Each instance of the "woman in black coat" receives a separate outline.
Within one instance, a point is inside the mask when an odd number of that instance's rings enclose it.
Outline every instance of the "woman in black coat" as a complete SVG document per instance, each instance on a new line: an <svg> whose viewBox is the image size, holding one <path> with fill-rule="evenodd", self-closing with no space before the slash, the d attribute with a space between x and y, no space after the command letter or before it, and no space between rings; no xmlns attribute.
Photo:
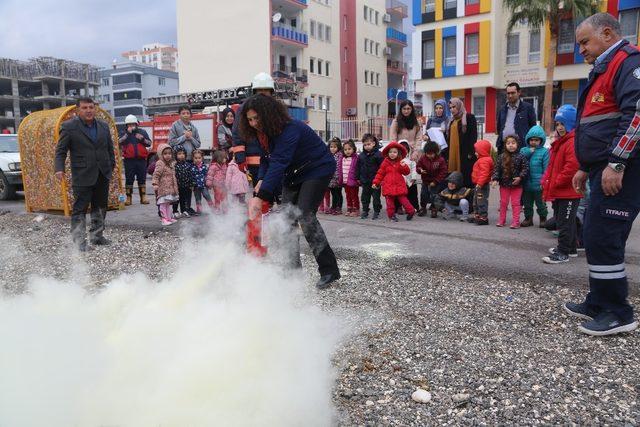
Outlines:
<svg viewBox="0 0 640 427"><path fill-rule="evenodd" d="M240 132L245 140L258 139L262 153L254 198L249 203L251 217L259 214L264 201L273 203L275 195L281 186L283 203L293 205L294 209L289 209L293 225L299 222L300 227L317 261L320 278L316 285L320 289L326 288L341 277L336 259L323 230L316 216L317 208L322 200L336 169L336 161L327 146L310 127L300 121L291 119L284 104L272 97L258 94L245 101L240 118ZM292 266L301 268L298 237L292 228L290 248Z"/></svg>
<svg viewBox="0 0 640 427"><path fill-rule="evenodd" d="M469 188L473 188L473 184L471 179L472 169L476 159L474 146L477 141L477 122L474 115L466 112L463 101L458 98L452 98L449 102L449 108L451 112L451 118L447 126L447 141L448 145L447 152L449 172L458 171L462 173L464 185Z"/></svg>

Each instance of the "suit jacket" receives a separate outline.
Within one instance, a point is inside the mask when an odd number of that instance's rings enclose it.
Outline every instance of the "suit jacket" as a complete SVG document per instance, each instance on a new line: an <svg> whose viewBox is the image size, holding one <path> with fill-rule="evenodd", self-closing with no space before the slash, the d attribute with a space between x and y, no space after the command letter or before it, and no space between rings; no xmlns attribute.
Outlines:
<svg viewBox="0 0 640 427"><path fill-rule="evenodd" d="M525 139L527 133L533 126L537 124L534 106L521 100L516 112L514 120L514 128L520 140L519 149L528 146ZM502 153L504 143L502 133L505 126L507 115L507 103L498 112L496 133L497 131L497 137L496 146L498 153Z"/></svg>
<svg viewBox="0 0 640 427"><path fill-rule="evenodd" d="M79 116L64 122L61 126L61 131L55 154L55 172L64 171L67 153L70 153L72 180L72 186L91 186L96 184L99 172L110 181L115 164L114 146L108 124L96 118L97 134L96 142L91 139Z"/></svg>

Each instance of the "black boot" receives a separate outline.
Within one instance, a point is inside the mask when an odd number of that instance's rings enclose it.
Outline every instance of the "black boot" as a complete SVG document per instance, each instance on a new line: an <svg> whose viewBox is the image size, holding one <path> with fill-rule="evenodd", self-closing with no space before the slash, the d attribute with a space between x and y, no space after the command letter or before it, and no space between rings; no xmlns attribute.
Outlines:
<svg viewBox="0 0 640 427"><path fill-rule="evenodd" d="M316 284L316 288L321 290L324 289L328 288L333 282L340 279L341 277L339 273L330 273L332 274L328 274L321 276L321 277Z"/></svg>

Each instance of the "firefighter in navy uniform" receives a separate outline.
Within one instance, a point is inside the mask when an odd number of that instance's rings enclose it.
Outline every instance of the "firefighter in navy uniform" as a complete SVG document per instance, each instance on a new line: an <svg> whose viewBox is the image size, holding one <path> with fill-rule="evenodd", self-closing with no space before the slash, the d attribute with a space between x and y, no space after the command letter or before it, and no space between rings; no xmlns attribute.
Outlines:
<svg viewBox="0 0 640 427"><path fill-rule="evenodd" d="M638 324L634 319L632 306L628 302L628 285L625 269L625 246L634 220L640 210L640 158L638 154L640 134L640 51L621 37L620 25L614 17L605 13L598 13L584 20L576 29L576 38L581 53L587 62L594 65L579 101L575 143L580 169L573 178L573 185L577 191L583 192L588 178L591 192L591 198L585 216L583 235L589 271L590 291L582 304L566 302L564 309L571 314L586 320L578 329L584 333L598 336L629 332L637 328Z"/></svg>

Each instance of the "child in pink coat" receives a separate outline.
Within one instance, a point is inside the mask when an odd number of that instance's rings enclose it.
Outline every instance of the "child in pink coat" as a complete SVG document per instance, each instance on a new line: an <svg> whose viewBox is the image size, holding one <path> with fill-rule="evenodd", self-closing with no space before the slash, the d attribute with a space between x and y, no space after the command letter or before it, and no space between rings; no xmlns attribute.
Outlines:
<svg viewBox="0 0 640 427"><path fill-rule="evenodd" d="M208 170L206 180L206 187L213 190L214 200L214 209L218 212L222 206L224 212L226 209L226 201L227 193L225 184L228 165L227 164L227 153L223 150L215 150L213 153L213 158Z"/></svg>
<svg viewBox="0 0 640 427"><path fill-rule="evenodd" d="M242 204L244 204L246 194L249 190L249 183L246 174L241 171L235 160L235 154L234 152L232 159L227 168L225 181L226 189L234 198Z"/></svg>

